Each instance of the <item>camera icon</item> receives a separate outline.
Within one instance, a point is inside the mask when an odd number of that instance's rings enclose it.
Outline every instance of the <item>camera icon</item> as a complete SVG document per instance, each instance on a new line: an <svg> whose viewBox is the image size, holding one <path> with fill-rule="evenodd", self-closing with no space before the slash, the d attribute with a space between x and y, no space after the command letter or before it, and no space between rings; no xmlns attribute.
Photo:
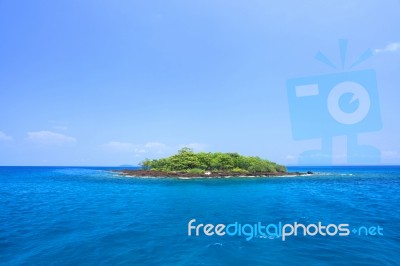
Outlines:
<svg viewBox="0 0 400 266"><path fill-rule="evenodd" d="M353 71L291 79L287 81L287 89L293 139L298 140L306 140L320 138L322 142L321 150L316 150L303 152L299 158L299 164L332 164L332 137L347 135L347 163L378 163L380 158L380 151L374 147L357 144L357 134L375 131L382 129L376 75L373 69Z"/></svg>

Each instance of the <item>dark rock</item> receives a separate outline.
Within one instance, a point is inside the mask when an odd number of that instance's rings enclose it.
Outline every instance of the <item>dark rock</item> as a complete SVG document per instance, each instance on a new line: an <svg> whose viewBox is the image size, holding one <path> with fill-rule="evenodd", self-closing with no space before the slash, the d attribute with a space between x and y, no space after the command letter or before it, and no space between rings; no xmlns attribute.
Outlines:
<svg viewBox="0 0 400 266"><path fill-rule="evenodd" d="M146 177L144 176L157 177L215 177L269 177L286 175L295 176L303 175L306 173L295 172L263 172L249 173L227 172L212 172L208 174L198 174L183 172L166 172L150 170L129 170L113 170L113 172L117 172L120 175L127 176ZM307 172L308 174L312 172Z"/></svg>

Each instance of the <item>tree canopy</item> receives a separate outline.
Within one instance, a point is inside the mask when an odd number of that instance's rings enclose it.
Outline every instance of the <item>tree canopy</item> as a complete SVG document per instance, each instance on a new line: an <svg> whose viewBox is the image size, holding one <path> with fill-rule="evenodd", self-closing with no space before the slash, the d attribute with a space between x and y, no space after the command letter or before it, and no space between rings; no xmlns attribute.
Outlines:
<svg viewBox="0 0 400 266"><path fill-rule="evenodd" d="M179 150L177 154L171 156L166 158L156 159L151 160L147 159L141 162L141 165L144 170L152 170L170 172L176 171L194 173L204 173L205 171L216 172L241 172L245 173L268 172L287 172L286 167L270 161L253 156L244 156L237 153L225 153L217 152L213 153L207 152L202 152L196 153L191 149L186 147Z"/></svg>

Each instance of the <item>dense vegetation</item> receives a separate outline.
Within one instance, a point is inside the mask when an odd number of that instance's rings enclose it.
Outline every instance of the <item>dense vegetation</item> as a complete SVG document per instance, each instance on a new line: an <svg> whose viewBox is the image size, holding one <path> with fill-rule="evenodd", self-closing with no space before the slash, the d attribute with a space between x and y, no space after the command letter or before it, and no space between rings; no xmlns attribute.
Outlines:
<svg viewBox="0 0 400 266"><path fill-rule="evenodd" d="M236 153L220 153L222 152L210 153L203 152L195 153L191 148L183 148L176 154L167 158L155 160L146 159L140 164L144 170L152 170L170 172L176 171L180 172L197 173L204 173L205 171L216 172L238 172L245 173L268 172L274 173L275 172L286 172L286 167L257 157L249 156L243 156Z"/></svg>

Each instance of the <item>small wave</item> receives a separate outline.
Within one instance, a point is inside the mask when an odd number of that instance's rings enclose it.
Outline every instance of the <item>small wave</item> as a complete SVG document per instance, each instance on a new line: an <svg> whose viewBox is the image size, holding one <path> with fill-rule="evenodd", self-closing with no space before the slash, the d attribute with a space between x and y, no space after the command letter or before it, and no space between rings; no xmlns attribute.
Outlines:
<svg viewBox="0 0 400 266"><path fill-rule="evenodd" d="M337 175L335 173L327 172L314 172L313 176L314 175L325 176Z"/></svg>
<svg viewBox="0 0 400 266"><path fill-rule="evenodd" d="M223 244L218 242L210 244L207 245L208 248L214 246L223 246Z"/></svg>

